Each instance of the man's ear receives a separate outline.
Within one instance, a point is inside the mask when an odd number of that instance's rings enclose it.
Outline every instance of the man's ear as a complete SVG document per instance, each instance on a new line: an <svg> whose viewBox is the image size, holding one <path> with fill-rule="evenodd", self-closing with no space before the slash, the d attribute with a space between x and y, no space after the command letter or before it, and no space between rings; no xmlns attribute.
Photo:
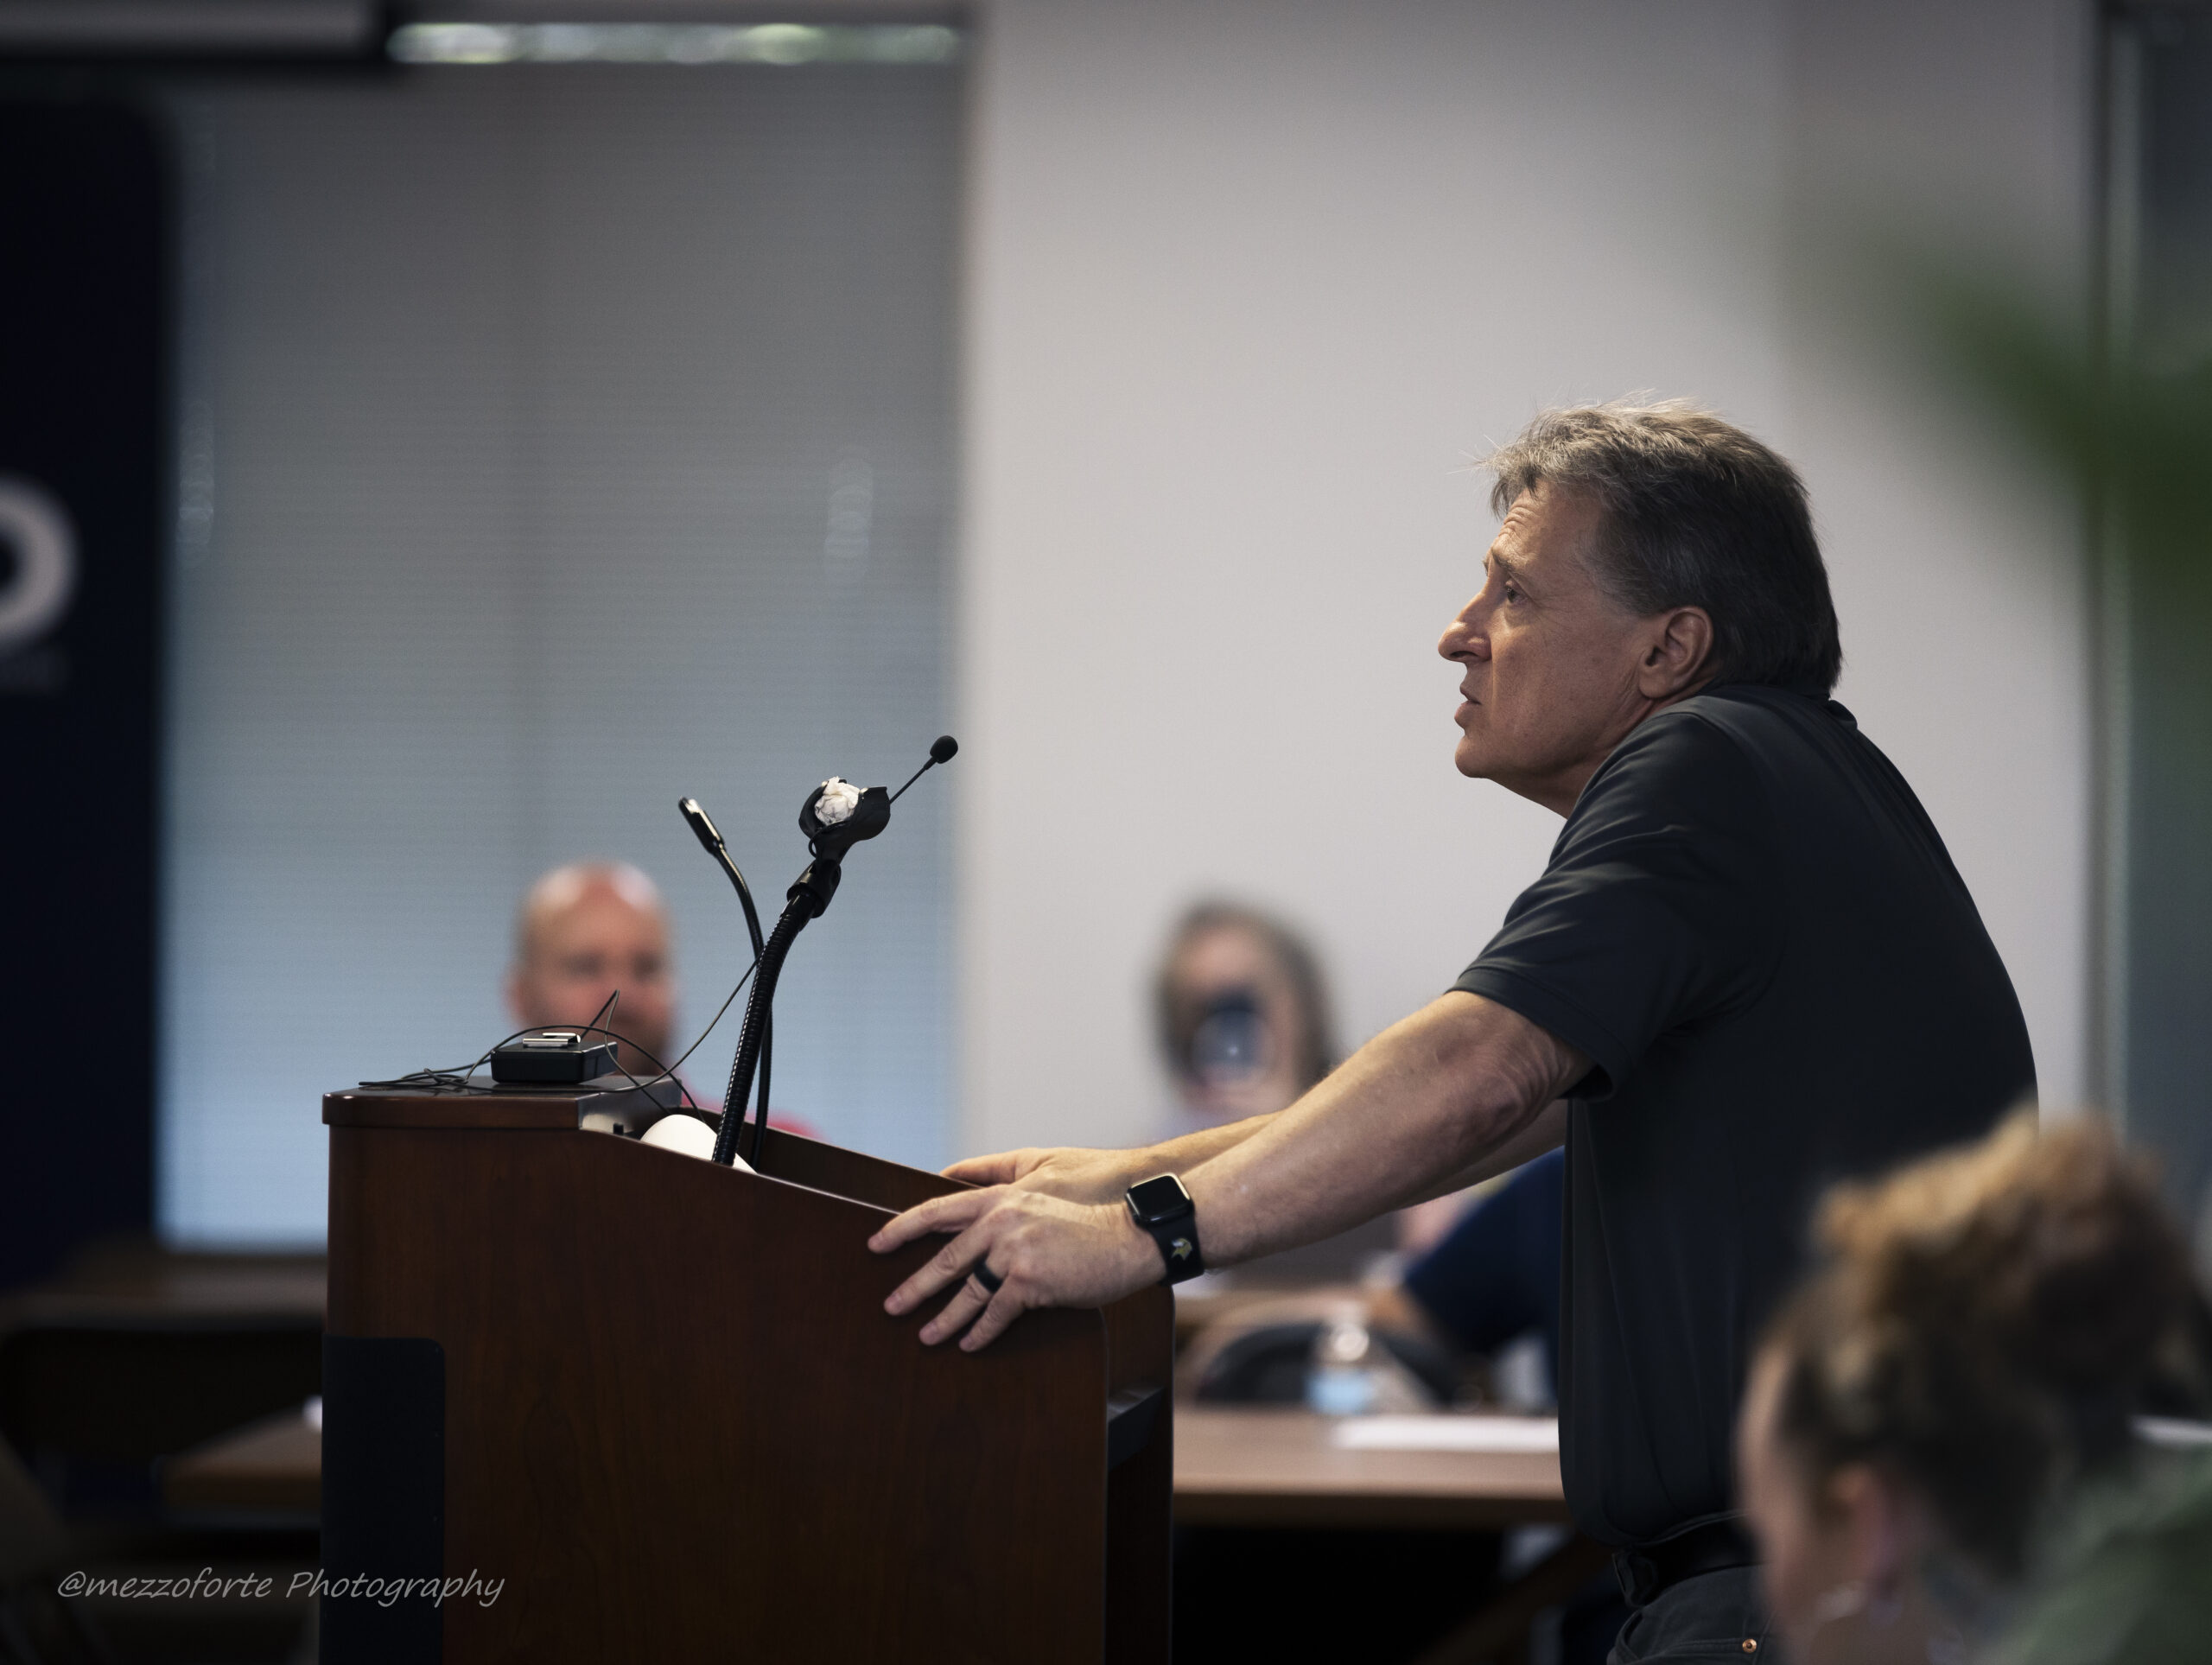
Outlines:
<svg viewBox="0 0 2212 1665"><path fill-rule="evenodd" d="M1710 615L1700 607L1678 607L1652 618L1637 667L1639 691L1648 699L1664 701L1683 695L1710 678L1714 633Z"/></svg>

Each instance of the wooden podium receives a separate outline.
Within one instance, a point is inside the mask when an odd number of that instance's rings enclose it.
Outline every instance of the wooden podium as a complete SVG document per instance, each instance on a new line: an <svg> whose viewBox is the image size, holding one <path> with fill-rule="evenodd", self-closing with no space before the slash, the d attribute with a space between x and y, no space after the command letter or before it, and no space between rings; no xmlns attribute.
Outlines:
<svg viewBox="0 0 2212 1665"><path fill-rule="evenodd" d="M1172 1299L1154 1287L1105 1309L1033 1312L981 1355L918 1342L923 1313L889 1318L881 1301L938 1243L876 1256L865 1240L887 1214L957 1186L939 1177L772 1130L756 1176L641 1143L632 1134L659 1110L636 1090L593 1092L586 1089L330 1094L329 1313L325 1373L323 1657L326 1662L823 1662L830 1665L1165 1660L1168 1654Z"/></svg>

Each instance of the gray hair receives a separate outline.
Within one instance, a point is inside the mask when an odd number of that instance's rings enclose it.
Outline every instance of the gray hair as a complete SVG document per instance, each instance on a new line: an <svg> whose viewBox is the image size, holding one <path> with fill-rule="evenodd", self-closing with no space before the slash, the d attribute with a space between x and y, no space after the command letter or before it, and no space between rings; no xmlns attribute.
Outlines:
<svg viewBox="0 0 2212 1665"><path fill-rule="evenodd" d="M1513 441L1484 461L1497 477L1491 504L1502 515L1521 494L1548 483L1595 502L1603 515L1595 576L1615 600L1642 617L1679 607L1700 607L1713 619L1714 668L1720 679L1789 687L1826 696L1842 668L1839 627L1802 483L1791 464L1746 433L1688 401L1620 402L1542 412Z"/></svg>

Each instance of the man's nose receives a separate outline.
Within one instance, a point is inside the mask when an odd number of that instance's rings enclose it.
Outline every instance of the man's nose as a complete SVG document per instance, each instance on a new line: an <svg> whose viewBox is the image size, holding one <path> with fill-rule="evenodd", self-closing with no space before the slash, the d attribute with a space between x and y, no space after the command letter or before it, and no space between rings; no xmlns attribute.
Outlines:
<svg viewBox="0 0 2212 1665"><path fill-rule="evenodd" d="M1447 626L1439 641L1438 649L1440 657L1453 662L1484 657L1479 631L1474 617L1475 603L1471 602Z"/></svg>

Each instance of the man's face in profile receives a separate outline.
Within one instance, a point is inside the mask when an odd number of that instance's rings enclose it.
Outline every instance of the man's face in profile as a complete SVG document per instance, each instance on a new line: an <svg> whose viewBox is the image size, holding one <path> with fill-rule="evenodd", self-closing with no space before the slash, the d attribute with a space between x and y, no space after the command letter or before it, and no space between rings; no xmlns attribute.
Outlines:
<svg viewBox="0 0 2212 1665"><path fill-rule="evenodd" d="M534 922L529 953L510 982L511 1004L518 1021L530 1026L584 1025L617 988L621 1000L606 1025L637 1044L621 1049L621 1066L638 1074L653 1067L635 1048L643 1048L665 1062L672 1014L673 985L665 922L657 909L639 906L609 884L586 885L574 899L545 911Z"/></svg>
<svg viewBox="0 0 2212 1665"><path fill-rule="evenodd" d="M1438 651L1462 666L1455 763L1463 775L1491 779L1565 815L1589 771L1633 721L1637 704L1638 620L1600 588L1591 564L1602 518L1594 505L1540 484L1515 500L1484 561L1484 586L1445 632Z"/></svg>

